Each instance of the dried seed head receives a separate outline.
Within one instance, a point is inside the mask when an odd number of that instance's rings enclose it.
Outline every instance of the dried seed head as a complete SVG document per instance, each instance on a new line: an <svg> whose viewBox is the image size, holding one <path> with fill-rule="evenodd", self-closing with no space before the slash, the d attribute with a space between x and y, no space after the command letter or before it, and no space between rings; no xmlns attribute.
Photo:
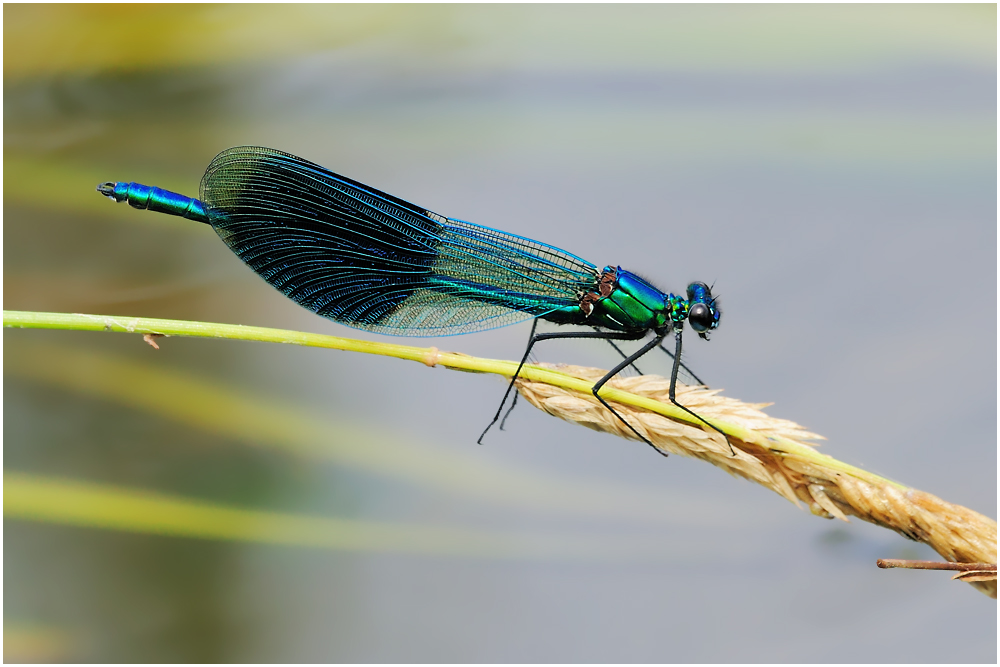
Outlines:
<svg viewBox="0 0 1000 667"><path fill-rule="evenodd" d="M928 544L949 561L996 563L997 522L970 510L847 465L815 451L815 444L807 441L823 439L791 421L770 417L760 409L770 404L750 404L719 395L719 390L677 385L677 401L726 432L737 456L732 455L724 437L712 429L679 421L651 411L612 401L617 411L641 434L663 452L702 459L736 476L743 477L768 488L797 504L802 500L815 515L847 521L848 514L891 529L911 539ZM539 382L519 378L516 389L532 405L556 417L628 439L636 439L632 431L590 395ZM605 385L669 405L669 379L657 376L645 375L615 379ZM578 378L595 382L606 374L603 370L573 366L538 364ZM970 577L964 579L995 599L997 582ZM742 431L744 438L732 433Z"/></svg>

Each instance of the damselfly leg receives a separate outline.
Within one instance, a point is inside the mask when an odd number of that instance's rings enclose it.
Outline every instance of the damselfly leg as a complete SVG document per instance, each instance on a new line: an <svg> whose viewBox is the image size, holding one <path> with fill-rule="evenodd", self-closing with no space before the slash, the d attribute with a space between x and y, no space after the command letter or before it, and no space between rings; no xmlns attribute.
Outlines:
<svg viewBox="0 0 1000 667"><path fill-rule="evenodd" d="M676 387L678 372L681 365L680 361L682 349L682 331L679 329L675 329L675 352L671 355L673 358L673 364L670 381L669 394L670 401L676 406L699 420L719 433L724 437L733 457L736 456L731 443L727 434L716 426L705 419L688 408L680 404L676 399Z"/></svg>
<svg viewBox="0 0 1000 667"><path fill-rule="evenodd" d="M494 424L499 421L505 404L523 367L527 360L534 345L538 342L545 340L578 338L613 340L638 340L645 336L645 332L597 332L571 332L543 333L533 335L515 372L509 384L495 415L489 424L477 440L477 444L482 444L482 439ZM626 366L635 360L631 359Z"/></svg>

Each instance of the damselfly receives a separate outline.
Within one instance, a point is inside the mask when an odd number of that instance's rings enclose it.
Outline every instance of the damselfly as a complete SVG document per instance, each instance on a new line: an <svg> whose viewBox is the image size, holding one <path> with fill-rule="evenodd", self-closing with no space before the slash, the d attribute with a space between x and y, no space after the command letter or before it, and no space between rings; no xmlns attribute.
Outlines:
<svg viewBox="0 0 1000 667"><path fill-rule="evenodd" d="M613 265L599 271L595 265L558 248L526 238L443 216L369 187L290 154L262 147L235 147L222 152L212 161L201 180L199 200L137 183L109 182L98 185L98 192L118 202L207 223L245 264L279 291L311 311L345 325L382 334L405 336L442 336L481 331L534 318L530 341L494 417L478 440L499 420L503 407L535 343L562 338L607 339L625 359L593 386L593 395L642 440L651 444L599 394L603 385L648 352L661 345L669 333L675 335L669 397L675 405L715 429L720 430L678 403L674 394L681 361L683 324L687 322L702 339L719 326L721 311L707 284L695 281L688 286L686 298L658 290L641 277ZM580 325L594 330L535 334L538 319L562 325ZM641 340L651 333L653 337L632 355L625 355L613 341Z"/></svg>

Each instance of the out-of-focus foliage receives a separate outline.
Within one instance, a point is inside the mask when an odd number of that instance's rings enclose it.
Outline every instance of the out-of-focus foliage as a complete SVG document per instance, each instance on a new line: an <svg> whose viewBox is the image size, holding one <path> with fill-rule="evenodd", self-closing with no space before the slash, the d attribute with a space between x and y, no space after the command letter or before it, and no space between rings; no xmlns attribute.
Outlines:
<svg viewBox="0 0 1000 667"><path fill-rule="evenodd" d="M131 71L240 62L262 62L373 43L390 51L440 58L439 65L476 71L528 64L534 68L552 67L591 71L623 68L705 70L759 69L768 71L869 66L873 60L903 60L914 57L942 58L989 66L996 58L996 9L994 5L908 6L905 17L892 6L757 6L694 6L679 8L665 16L661 8L589 6L480 7L457 5L291 5L278 9L268 5L69 5L28 5L5 7L4 77L25 77L68 72ZM471 49L473 56L449 61L447 54Z"/></svg>
<svg viewBox="0 0 1000 667"><path fill-rule="evenodd" d="M343 330L296 307L249 273L204 226L113 205L93 192L101 180L138 180L192 195L211 156L234 144L261 144L293 152L437 211L553 243L597 263L619 263L677 290L693 278L716 282L727 315L711 344L689 346L688 360L709 383L745 400L777 400L771 411L829 436L828 453L985 512L996 496L992 467L947 466L940 443L956 461L995 456L995 348L996 18L996 5L537 5L18 5L4 5L4 306L9 309L87 312L241 323L337 333ZM931 558L903 540L855 524L833 534L786 504L714 472L518 408L484 448L472 445L503 392L502 382L396 362L267 346L170 339L157 351L131 336L4 331L4 489L50 513L5 518L5 656L6 661L189 662L470 662L995 661L995 607L948 582L875 571L875 557ZM516 329L432 343L484 357L516 358L527 332ZM347 532L378 525L381 545L350 552L317 544L334 524ZM617 360L609 349L567 345L539 349L539 359L608 366ZM930 628L974 638L957 647L927 641ZM487 543L513 557L483 559L473 546ZM172 535L151 534L158 517L171 516ZM242 525L255 539L213 539ZM954 327L937 327L940 310L960 314ZM840 402L851 408L831 415L820 407ZM413 556L409 538L429 548Z"/></svg>

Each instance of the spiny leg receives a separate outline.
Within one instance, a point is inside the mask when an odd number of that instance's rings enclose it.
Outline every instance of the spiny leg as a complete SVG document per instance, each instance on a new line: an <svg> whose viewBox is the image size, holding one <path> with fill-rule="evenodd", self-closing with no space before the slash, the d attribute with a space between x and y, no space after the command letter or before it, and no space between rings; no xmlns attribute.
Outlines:
<svg viewBox="0 0 1000 667"><path fill-rule="evenodd" d="M672 355L674 360L670 381L669 398L673 404L723 435L731 451L732 457L736 456L727 434L717 427L686 407L680 404L676 399L676 384L682 348L682 330L679 328L675 330L675 353Z"/></svg>
<svg viewBox="0 0 1000 667"><path fill-rule="evenodd" d="M681 361L680 366L696 383L703 386L707 386L687 365L682 362ZM623 359L628 357L613 341L609 340L607 341ZM674 354L664 347L661 342L659 348L666 353L669 358L674 359ZM634 363L630 365L639 375L643 375L643 373ZM596 332L598 329L594 328Z"/></svg>
<svg viewBox="0 0 1000 667"><path fill-rule="evenodd" d="M686 373L691 376L692 379L700 385L707 386L695 373L682 362L680 362L680 367L683 368ZM672 353L661 344L659 347L673 360L675 359L675 355Z"/></svg>
<svg viewBox="0 0 1000 667"><path fill-rule="evenodd" d="M477 444L482 444L482 439L489 430L500 418L505 403L535 343L545 340L577 338L589 338L623 340L637 340L645 336L646 331L633 333L605 332L591 332L544 333L534 335L528 345L515 373L512 377L495 416L477 440ZM633 359L642 355L633 355Z"/></svg>
<svg viewBox="0 0 1000 667"><path fill-rule="evenodd" d="M645 345L610 371L600 380L596 383L592 389L593 394L597 400L623 423L640 439L651 447L660 454L666 457L667 453L661 450L640 433L620 414L603 398L599 394L600 389L610 380L633 362L660 344L664 336L659 334L658 336Z"/></svg>
<svg viewBox="0 0 1000 667"><path fill-rule="evenodd" d="M611 345L616 352L624 359L628 357L613 341L609 340L607 342ZM639 375L643 375L642 371L633 363L631 366ZM594 331L599 331L596 327Z"/></svg>
<svg viewBox="0 0 1000 667"><path fill-rule="evenodd" d="M515 393L510 406L507 411L504 415L500 423L499 430L505 430L505 424L507 419L515 407L519 396L519 392L515 390Z"/></svg>
<svg viewBox="0 0 1000 667"><path fill-rule="evenodd" d="M516 405L520 393L515 389L515 393L510 406L504 415L499 427L500 430L505 430L505 424L507 419L510 415ZM538 322L538 318L535 318L532 322L531 330L529 336L529 342L528 346L530 349L531 342L534 338Z"/></svg>

